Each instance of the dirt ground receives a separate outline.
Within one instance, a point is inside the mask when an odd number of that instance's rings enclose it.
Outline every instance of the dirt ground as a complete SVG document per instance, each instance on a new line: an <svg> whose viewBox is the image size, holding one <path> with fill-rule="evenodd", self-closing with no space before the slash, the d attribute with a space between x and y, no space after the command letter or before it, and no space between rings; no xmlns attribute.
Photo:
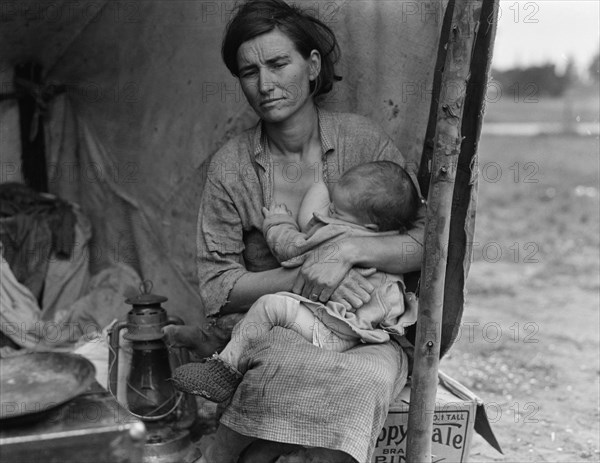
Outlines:
<svg viewBox="0 0 600 463"><path fill-rule="evenodd" d="M472 267L467 284L468 293L460 339L441 363L441 369L462 382L484 399L492 426L505 454L500 455L477 435L473 441L470 462L600 462L599 356L600 258L599 252L598 138L557 135L531 137L483 136L480 146L480 191Z"/></svg>

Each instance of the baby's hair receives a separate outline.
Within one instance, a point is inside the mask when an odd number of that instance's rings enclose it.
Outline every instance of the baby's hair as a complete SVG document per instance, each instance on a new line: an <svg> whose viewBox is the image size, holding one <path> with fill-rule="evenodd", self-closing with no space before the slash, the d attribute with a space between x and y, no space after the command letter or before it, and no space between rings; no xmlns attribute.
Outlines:
<svg viewBox="0 0 600 463"><path fill-rule="evenodd" d="M412 224L416 217L420 202L419 195L412 180L404 168L392 161L375 161L355 166L345 172L339 180L339 186L345 189L355 211L359 212L369 219L370 223L377 225L380 231L386 231L397 230L403 233L412 228Z"/></svg>

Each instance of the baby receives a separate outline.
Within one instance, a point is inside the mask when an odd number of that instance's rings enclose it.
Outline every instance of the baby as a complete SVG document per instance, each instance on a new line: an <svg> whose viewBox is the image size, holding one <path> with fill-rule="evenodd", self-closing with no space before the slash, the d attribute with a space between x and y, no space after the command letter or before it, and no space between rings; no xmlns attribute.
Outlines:
<svg viewBox="0 0 600 463"><path fill-rule="evenodd" d="M176 370L173 379L178 388L216 402L227 400L235 391L248 366L239 361L252 340L276 326L292 329L317 347L342 352L361 343L382 343L389 340L389 333L404 335L404 328L416 322L417 302L414 294L406 292L402 276L377 271L367 278L375 288L368 303L357 309L339 302L330 301L324 304L318 301L319 295L314 293L309 299L293 293L283 292L262 296L251 307L244 318L234 327L231 340L221 352L201 363L186 364ZM344 173L337 184L333 185L330 202L327 187L318 182L305 195L299 213L300 227L285 205L276 204L264 209L263 233L271 250L282 265L292 267L301 265L307 252L343 238L359 236L377 236L404 233L410 228L419 208L420 198L416 183L402 167L390 161L376 161L353 167ZM325 252L325 257L335 258L335 249L332 243L331 252ZM328 203L325 210L318 210L324 203ZM315 211L312 219L306 211ZM306 233L300 231L301 226L307 229Z"/></svg>

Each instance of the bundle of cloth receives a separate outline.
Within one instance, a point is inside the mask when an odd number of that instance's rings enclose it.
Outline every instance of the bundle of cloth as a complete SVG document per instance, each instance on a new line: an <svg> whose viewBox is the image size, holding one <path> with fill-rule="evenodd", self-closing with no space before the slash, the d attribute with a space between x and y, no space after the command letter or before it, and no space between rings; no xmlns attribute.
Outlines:
<svg viewBox="0 0 600 463"><path fill-rule="evenodd" d="M37 192L23 184L15 183L0 184L0 236L4 249L4 257L17 280L27 286L37 299L41 298L49 262L53 256L63 260L71 258L75 241L76 214L72 205L53 195Z"/></svg>
<svg viewBox="0 0 600 463"><path fill-rule="evenodd" d="M31 351L69 349L78 341L95 338L114 318L123 318L129 308L123 299L137 294L141 281L136 271L123 263L110 264L94 275L89 274L89 247L92 231L90 222L77 205L48 194L35 192L23 184L0 184L0 246L1 254L0 323L0 356L5 357Z"/></svg>

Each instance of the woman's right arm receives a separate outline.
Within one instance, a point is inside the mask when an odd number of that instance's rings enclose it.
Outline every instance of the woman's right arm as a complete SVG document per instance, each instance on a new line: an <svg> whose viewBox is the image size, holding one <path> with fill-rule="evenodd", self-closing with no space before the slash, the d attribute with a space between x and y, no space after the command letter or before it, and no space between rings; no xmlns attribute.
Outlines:
<svg viewBox="0 0 600 463"><path fill-rule="evenodd" d="M258 272L251 272L246 269L243 253L246 246L243 239L244 229L238 208L248 207L233 200L241 195L234 187L235 178L209 173L217 173L221 170L211 166L204 188L198 215L197 234L197 263L200 295L203 303L205 315L209 316L213 315L245 312L261 296L281 291L290 291L299 270L279 268Z"/></svg>
<svg viewBox="0 0 600 463"><path fill-rule="evenodd" d="M253 303L259 298L264 295L282 291L291 291L293 285L299 270L299 267L291 269L278 268L261 272L247 272L239 278L233 287L229 295L229 300L221 310L223 314L246 312Z"/></svg>

